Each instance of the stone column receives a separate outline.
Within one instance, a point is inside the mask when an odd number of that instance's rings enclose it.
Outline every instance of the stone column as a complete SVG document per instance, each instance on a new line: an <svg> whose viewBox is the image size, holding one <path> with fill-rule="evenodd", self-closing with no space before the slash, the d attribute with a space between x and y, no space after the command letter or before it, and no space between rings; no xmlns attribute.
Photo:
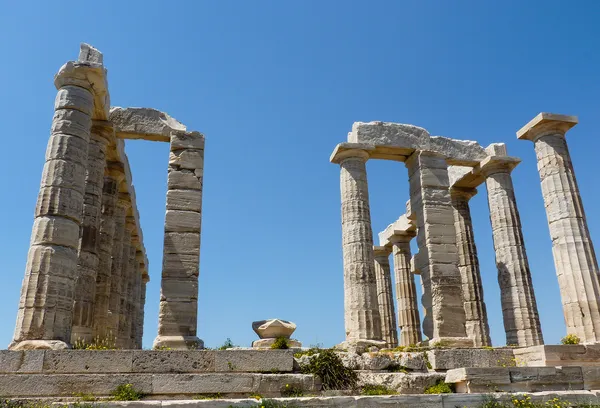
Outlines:
<svg viewBox="0 0 600 408"><path fill-rule="evenodd" d="M133 258L133 265L134 271L132 283L131 311L130 343L131 348L142 348L137 346L137 339L140 322L141 304L140 306L141 296L141 271L138 259L138 254L144 255L134 247L135 251Z"/></svg>
<svg viewBox="0 0 600 408"><path fill-rule="evenodd" d="M117 207L118 193L118 187L125 177L124 170L122 164L117 162L109 162L106 169L104 180L102 199L102 207L100 219L98 252L99 262L96 280L96 292L94 308L93 331L94 337L104 340L108 337L114 337L114 333L109 333L110 324L109 319L109 311L111 291L112 255L115 232L115 212Z"/></svg>
<svg viewBox="0 0 600 408"><path fill-rule="evenodd" d="M35 211L35 218L24 279L22 287L14 338L9 348L14 350L32 348L65 348L71 339L75 280L77 275L77 254L79 246L79 232L82 221L88 146L90 137L91 117L94 107L94 96L90 82L75 79L78 72L88 68L77 66L68 71L62 67L55 79L58 91L55 101L55 110L38 199Z"/></svg>
<svg viewBox="0 0 600 408"><path fill-rule="evenodd" d="M340 182L341 194L342 243L344 272L344 302L346 341L341 347L371 345L384 346L382 339L381 319L379 310L375 272L373 248L373 236L371 224L366 166L369 155L366 151L357 149L343 150L336 148L330 161L340 164L341 174Z"/></svg>
<svg viewBox="0 0 600 408"><path fill-rule="evenodd" d="M93 319L97 272L99 264L98 249L99 231L102 201L102 194L106 164L106 153L109 143L114 142L114 131L110 122L100 121L93 121L90 142L88 146L88 156L83 213L83 219L80 238L77 270L78 274L75 290L75 298L71 339L72 344L79 339L89 343L93 337Z"/></svg>
<svg viewBox="0 0 600 408"><path fill-rule="evenodd" d="M395 235L391 238L393 246L394 265L396 288L396 294L398 313L398 324L400 329L399 346L405 346L414 345L422 341L420 321L414 277L411 266L411 256L410 241L415 235Z"/></svg>
<svg viewBox="0 0 600 408"><path fill-rule="evenodd" d="M136 228L135 220L131 221L131 217L126 217L123 244L121 278L121 293L119 311L119 316L117 342L117 347L123 349L130 348L131 328L131 318L130 314L131 308L129 303L131 299L131 292L130 283L135 271L131 268L135 268L134 264L136 249L132 242L132 234ZM134 259L131 261L132 251Z"/></svg>
<svg viewBox="0 0 600 408"><path fill-rule="evenodd" d="M109 307L108 318L108 334L114 338L116 343L118 339L120 308L122 285L123 259L123 253L125 238L125 223L126 215L130 205L129 197L123 193L119 193L115 209L114 218L115 228L113 237L111 270Z"/></svg>
<svg viewBox="0 0 600 408"><path fill-rule="evenodd" d="M458 257L453 210L450 197L447 165L444 157L436 153L424 151L416 151L405 162L409 172L411 207L416 216L417 232L417 241L419 249L417 268L421 271L421 276L425 290L424 296L431 296L431 313L426 309L426 315L431 316L433 327L433 338L429 340L431 345L441 341L446 344L457 346L472 346L472 341L466 337L464 303L462 293L462 282L458 266Z"/></svg>
<svg viewBox="0 0 600 408"><path fill-rule="evenodd" d="M165 228L158 335L154 342L154 348L167 347L174 349L189 349L203 348L203 342L197 336L197 308L201 221L202 186L204 147L204 136L197 132L190 133L173 131L171 134Z"/></svg>
<svg viewBox="0 0 600 408"><path fill-rule="evenodd" d="M147 284L150 280L146 270L144 268L141 272L141 280L140 303L139 314L137 322L137 327L136 348L141 349L142 347L142 342L144 331L145 308L146 298L146 292Z"/></svg>
<svg viewBox="0 0 600 408"><path fill-rule="evenodd" d="M379 310L381 318L382 332L383 339L386 343L386 347L390 348L394 348L398 346L398 338L395 313L389 257L391 251L385 247L375 246L374 253L376 282Z"/></svg>
<svg viewBox="0 0 600 408"><path fill-rule="evenodd" d="M491 342L486 307L484 300L480 271L469 205L469 201L478 191L474 188L460 188L456 187L451 189L451 197L454 210L454 220L459 261L458 265L462 280L462 291L464 299L464 306L466 317L466 328L467 336L472 339L475 347L490 346Z"/></svg>
<svg viewBox="0 0 600 408"><path fill-rule="evenodd" d="M577 123L577 117L542 113L517 133L519 139L530 140L534 143L543 196L553 247L553 254L561 295L564 316L568 334L575 334L585 343L600 342L600 289L598 264L591 238L573 166L565 137L567 131Z"/></svg>
<svg viewBox="0 0 600 408"><path fill-rule="evenodd" d="M524 244L519 213L517 207L511 175L512 169L519 163L519 159L503 156L490 156L481 163L481 169L486 178L487 191L498 275L505 330L508 345L515 345L523 347L543 344L543 340L529 266Z"/></svg>

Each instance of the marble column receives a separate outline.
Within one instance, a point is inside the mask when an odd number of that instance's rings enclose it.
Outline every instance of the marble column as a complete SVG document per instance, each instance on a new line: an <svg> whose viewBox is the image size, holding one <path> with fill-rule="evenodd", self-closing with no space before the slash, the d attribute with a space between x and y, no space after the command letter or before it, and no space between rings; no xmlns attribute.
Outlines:
<svg viewBox="0 0 600 408"><path fill-rule="evenodd" d="M98 247L100 221L102 202L102 194L106 164L106 152L109 144L114 142L114 131L110 122L100 121L93 121L90 142L88 146L88 155L83 212L83 219L80 238L77 271L77 276L71 338L72 343L79 340L89 343L93 337L93 319L97 272L99 264Z"/></svg>
<svg viewBox="0 0 600 408"><path fill-rule="evenodd" d="M429 340L431 345L440 342L455 346L472 346L473 342L467 337L465 326L466 321L462 291L462 281L458 265L458 256L454 223L454 215L450 197L447 165L444 157L436 153L425 151L416 151L405 162L409 172L411 207L416 216L417 242L419 249L417 268L421 271L421 276L426 291L425 296L431 294L431 314L427 309L426 314L432 317L433 329L433 338Z"/></svg>
<svg viewBox="0 0 600 408"><path fill-rule="evenodd" d="M125 222L125 228L123 241L121 287L121 293L119 311L119 320L117 340L117 348L126 349L130 348L131 328L131 318L130 314L131 308L130 303L132 295L131 292L131 281L135 271L131 268L136 268L134 266L136 249L132 241L132 235L137 227L132 217L127 216ZM131 259L132 254L134 259Z"/></svg>
<svg viewBox="0 0 600 408"><path fill-rule="evenodd" d="M373 236L371 224L366 166L369 155L366 151L357 149L343 150L336 149L330 161L340 164L341 173L340 177L341 195L342 241L344 276L344 303L346 342L341 346L366 345L374 345L383 346L381 322L377 294L373 248Z"/></svg>
<svg viewBox="0 0 600 408"><path fill-rule="evenodd" d="M122 288L123 266L123 253L124 247L128 247L126 240L126 234L125 221L127 213L131 204L128 195L124 193L119 193L118 196L114 214L115 230L113 238L112 255L109 304L108 323L108 332L114 339L118 346L119 342L119 327L120 309ZM121 185L125 184L122 181Z"/></svg>
<svg viewBox="0 0 600 408"><path fill-rule="evenodd" d="M199 261L201 230L201 215L204 142L204 136L197 132L187 132L173 131L171 135L165 227L158 333L154 343L154 348L191 349L203 348L203 342L197 336L197 313Z"/></svg>
<svg viewBox="0 0 600 408"><path fill-rule="evenodd" d="M414 233L403 235L395 235L391 238L393 247L394 268L396 287L396 296L398 312L398 324L400 328L399 345L404 346L416 345L422 341L419 313L417 299L416 288L411 266L411 257L410 240L414 237Z"/></svg>
<svg viewBox="0 0 600 408"><path fill-rule="evenodd" d="M386 343L386 347L390 348L394 348L398 346L398 338L395 313L389 257L391 252L387 247L375 246L374 249L375 270L377 293L380 316L381 316L382 338Z"/></svg>
<svg viewBox="0 0 600 408"><path fill-rule="evenodd" d="M141 307L140 303L141 299L141 270L138 258L138 254L142 255L143 259L143 253L136 248L134 248L136 252L134 253L133 260L133 265L134 271L132 283L131 311L130 343L131 348L142 348L137 346L137 339L140 320Z"/></svg>
<svg viewBox="0 0 600 408"><path fill-rule="evenodd" d="M117 206L119 184L124 180L125 176L122 164L117 162L109 162L106 168L103 187L102 202L99 231L98 253L99 261L96 280L96 292L94 306L93 331L94 338L98 338L104 340L108 337L113 338L115 333L109 333L110 324L109 319L109 313L111 290L112 257L113 245L115 233L115 214Z"/></svg>
<svg viewBox="0 0 600 408"><path fill-rule="evenodd" d="M55 78L58 90L54 106L55 110L35 213L35 217L25 274L22 287L14 338L9 348L15 350L29 348L65 348L71 339L75 282L77 274L77 254L79 246L79 232L82 221L88 148L94 103L93 89L90 83L76 78L77 72L88 69L78 65L70 70L62 68Z"/></svg>
<svg viewBox="0 0 600 408"><path fill-rule="evenodd" d="M455 227L458 253L458 265L462 280L462 291L464 299L464 306L466 317L466 328L467 336L472 339L475 347L491 346L491 342L486 307L484 300L482 283L469 205L469 201L478 191L474 188L460 188L456 187L451 189L451 197L454 210L454 223Z"/></svg>
<svg viewBox="0 0 600 408"><path fill-rule="evenodd" d="M525 248L512 180L510 172L521 160L505 156L490 156L481 162L481 169L486 178L486 183L498 275L501 296L501 300L507 344L523 347L543 344L543 340L536 301L532 283L530 270Z"/></svg>
<svg viewBox="0 0 600 408"><path fill-rule="evenodd" d="M150 280L149 276L146 269L142 267L141 276L141 280L139 308L139 312L137 321L136 344L136 348L141 349L142 347L142 342L144 331L145 310L146 298L146 294L147 284Z"/></svg>
<svg viewBox="0 0 600 408"><path fill-rule="evenodd" d="M541 113L517 133L519 139L530 140L534 143L544 202L551 236L554 261L559 284L567 333L577 335L583 343L595 343L600 341L600 287L598 263L588 227L579 189L565 136L567 131L577 123L577 117L545 113Z"/></svg>

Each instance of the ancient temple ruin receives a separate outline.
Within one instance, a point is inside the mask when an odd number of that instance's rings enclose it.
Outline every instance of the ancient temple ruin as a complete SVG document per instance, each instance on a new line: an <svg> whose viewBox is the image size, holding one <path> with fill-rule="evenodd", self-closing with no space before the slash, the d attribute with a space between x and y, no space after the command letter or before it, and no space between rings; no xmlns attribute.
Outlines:
<svg viewBox="0 0 600 408"><path fill-rule="evenodd" d="M543 338L511 175L521 159L509 156L505 144L496 143L484 148L477 143L429 135L425 129L411 125L377 122L366 123L356 122L348 136L348 142L337 144L330 161L341 166L342 232L344 272L346 343L392 347L422 343L421 327L429 345L442 344L457 347L490 346L489 327L468 201L481 185L486 184L507 345L523 347L543 345ZM553 246L553 252L568 333L578 336L583 343L591 344L600 341L600 288L597 263L565 137L566 131L577 123L577 117L541 113L517 133L518 138L534 142L544 199ZM366 163L370 158L403 162L408 170L410 197L405 214L379 234L379 245L375 247L371 225ZM421 275L423 320L421 325L413 273ZM389 255L393 252L397 308L396 320ZM416 235L418 253L411 257L410 242Z"/></svg>
<svg viewBox="0 0 600 408"><path fill-rule="evenodd" d="M79 340L88 342L96 338L113 340L118 348L129 349L141 348L148 267L131 171L124 147L125 139L140 139L170 143L170 149L158 337L155 342L155 347L200 348L204 345L196 336L197 306L204 142L204 136L197 132L187 131L186 127L165 113L152 109L111 107L106 70L101 52L83 43L77 61L70 61L61 67L54 80L58 92L37 205L14 337L9 349L62 349Z"/></svg>

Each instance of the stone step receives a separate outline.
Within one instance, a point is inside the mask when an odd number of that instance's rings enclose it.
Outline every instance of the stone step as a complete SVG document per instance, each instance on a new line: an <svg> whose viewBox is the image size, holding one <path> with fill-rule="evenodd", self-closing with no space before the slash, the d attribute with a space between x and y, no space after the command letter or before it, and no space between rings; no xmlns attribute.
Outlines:
<svg viewBox="0 0 600 408"><path fill-rule="evenodd" d="M293 351L289 350L206 350L184 351L116 350L41 350L11 351L1 350L0 355L0 373L28 373L32 374L53 373L75 374L108 373L199 373L222 372L244 372L273 373L292 372L294 365Z"/></svg>
<svg viewBox="0 0 600 408"><path fill-rule="evenodd" d="M532 392L552 390L588 390L597 389L600 384L600 367L588 367L566 366L564 367L505 367L483 368L462 368L450 370L446 373L445 382L455 384L457 393L513 392Z"/></svg>
<svg viewBox="0 0 600 408"><path fill-rule="evenodd" d="M119 374L0 374L0 396L7 398L60 397L73 397L79 394L98 396L109 396L119 385L132 384L133 388L153 399L164 397L172 398L186 396L190 398L204 394L217 394L234 397L247 397L254 394L270 397L280 396L291 387L307 393L319 393L322 384L311 375L293 374L220 373L190 374L159 374L121 373Z"/></svg>
<svg viewBox="0 0 600 408"><path fill-rule="evenodd" d="M310 408L380 408L453 408L457 407L466 408L476 408L493 398L499 402L510 404L515 394L453 394L429 395L362 396L322 397L294 398L277 398L270 400L277 402L279 407ZM264 404L264 400L248 399L215 399L211 400L148 400L125 402L98 402L89 404L90 407L117 408L228 408L258 408ZM573 404L598 404L600 399L598 391L564 391L560 392L542 392L528 394L532 402L543 403L559 397L561 401L568 401Z"/></svg>

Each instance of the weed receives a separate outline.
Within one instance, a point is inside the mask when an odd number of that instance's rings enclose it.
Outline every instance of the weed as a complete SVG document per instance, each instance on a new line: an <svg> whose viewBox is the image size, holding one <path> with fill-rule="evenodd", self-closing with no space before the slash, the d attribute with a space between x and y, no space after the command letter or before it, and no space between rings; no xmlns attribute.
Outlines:
<svg viewBox="0 0 600 408"><path fill-rule="evenodd" d="M225 342L219 347L218 346L218 350L225 350L229 348L232 348L237 347L232 341L230 338L227 338Z"/></svg>
<svg viewBox="0 0 600 408"><path fill-rule="evenodd" d="M292 384L286 384L280 392L282 397L290 398L293 397L301 397L305 394L302 388Z"/></svg>
<svg viewBox="0 0 600 408"><path fill-rule="evenodd" d="M111 396L113 397L113 400L120 401L135 401L139 400L145 396L140 390L136 390L132 384L128 383L119 385L116 389L111 392Z"/></svg>
<svg viewBox="0 0 600 408"><path fill-rule="evenodd" d="M209 393L207 394L201 394L194 397L193 399L198 400L209 400L222 399L223 397L221 393Z"/></svg>
<svg viewBox="0 0 600 408"><path fill-rule="evenodd" d="M573 334L568 334L560 340L563 345L575 345L579 344L581 340L580 339L577 335Z"/></svg>
<svg viewBox="0 0 600 408"><path fill-rule="evenodd" d="M74 393L73 396L79 398L81 401L86 402L92 402L97 400L97 398L92 394L87 394L83 393L79 392L81 393Z"/></svg>
<svg viewBox="0 0 600 408"><path fill-rule="evenodd" d="M337 389L335 390L352 389L356 389L357 386L358 376L353 370L344 366L342 361L338 355L332 350L321 350L314 358L310 359L309 363L302 367L302 372L306 374L312 374L318 377L322 383L323 389L328 390Z"/></svg>
<svg viewBox="0 0 600 408"><path fill-rule="evenodd" d="M453 393L454 391L451 385L447 383L446 384L443 380L439 380L436 384L429 387L424 390L424 394L438 394Z"/></svg>
<svg viewBox="0 0 600 408"><path fill-rule="evenodd" d="M116 342L116 338L110 333L103 337L97 336L89 342L85 340L80 338L76 340L72 346L73 350L113 350L117 349Z"/></svg>
<svg viewBox="0 0 600 408"><path fill-rule="evenodd" d="M277 337L273 344L269 347L272 349L289 349L288 340L287 338L283 337Z"/></svg>
<svg viewBox="0 0 600 408"><path fill-rule="evenodd" d="M397 394L397 391L387 387L383 385L375 384L365 384L361 389L361 395L371 396L384 395L393 395Z"/></svg>
<svg viewBox="0 0 600 408"><path fill-rule="evenodd" d="M432 369L432 365L428 357L428 356L427 352L423 352L422 357L423 355L423 359L426 365L427 369Z"/></svg>
<svg viewBox="0 0 600 408"><path fill-rule="evenodd" d="M310 356L320 353L323 350L317 347L311 347L310 349L301 351L294 353L294 357L296 358L300 358L305 355Z"/></svg>

